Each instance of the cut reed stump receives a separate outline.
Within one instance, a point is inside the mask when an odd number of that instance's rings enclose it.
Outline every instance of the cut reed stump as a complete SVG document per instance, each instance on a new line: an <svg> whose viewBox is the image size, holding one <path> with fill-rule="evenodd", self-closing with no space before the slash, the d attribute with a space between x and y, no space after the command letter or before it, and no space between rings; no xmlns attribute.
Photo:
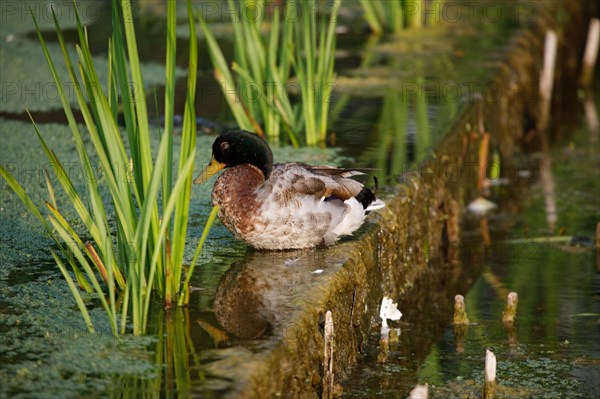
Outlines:
<svg viewBox="0 0 600 399"><path fill-rule="evenodd" d="M459 294L455 296L455 299L453 321L454 324L462 325L469 324L469 320L467 316L464 299L462 295Z"/></svg>
<svg viewBox="0 0 600 399"><path fill-rule="evenodd" d="M540 161L540 175L544 196L546 216L549 233L553 234L557 218L557 213L555 199L554 180L552 172L552 161L549 152L549 141L547 135L546 129L548 125L554 84L554 77L556 66L556 57L558 49L558 37L555 31L548 30L545 37L544 56L544 61L539 83L539 91L541 99L537 129L540 136L543 156Z"/></svg>
<svg viewBox="0 0 600 399"><path fill-rule="evenodd" d="M584 109L587 123L591 138L591 145L596 146L600 135L600 121L598 116L598 112L594 98L594 90L590 89L594 81L594 72L596 68L597 59L600 42L600 20L594 17L590 22L582 65L582 70L579 82L580 87L585 90ZM600 269L600 257L597 256L597 265L599 271Z"/></svg>
<svg viewBox="0 0 600 399"><path fill-rule="evenodd" d="M377 358L377 362L382 364L386 363L389 355L389 338L390 337L387 336L380 338L378 352Z"/></svg>
<svg viewBox="0 0 600 399"><path fill-rule="evenodd" d="M600 20L597 18L593 18L590 22L585 50L584 54L582 71L579 83L581 87L586 89L590 87L593 82L594 72L598 53L598 49L600 42Z"/></svg>
<svg viewBox="0 0 600 399"><path fill-rule="evenodd" d="M510 292L507 297L507 302L504 309L502 316L502 323L514 323L516 319L517 308L518 304L518 294L515 292Z"/></svg>
<svg viewBox="0 0 600 399"><path fill-rule="evenodd" d="M379 349L377 359L378 363L385 363L388 357L390 348L390 343L398 343L398 335L396 330L390 328L387 322L388 319L396 321L401 318L402 314L397 307L397 303L394 303L392 299L384 295L380 307L380 318L382 319L381 336L379 343Z"/></svg>
<svg viewBox="0 0 600 399"><path fill-rule="evenodd" d="M398 329L393 328L391 329L390 329L388 337L390 345L391 344L395 344L399 343L399 336Z"/></svg>
<svg viewBox="0 0 600 399"><path fill-rule="evenodd" d="M427 399L428 397L428 385L423 385L417 384L410 393L408 399Z"/></svg>
<svg viewBox="0 0 600 399"><path fill-rule="evenodd" d="M479 151L479 169L477 187L478 191L480 195L484 195L488 187L489 183L486 179L487 176L489 151L490 137L489 133L484 132L481 139Z"/></svg>
<svg viewBox="0 0 600 399"><path fill-rule="evenodd" d="M332 315L332 311L327 311L325 315L324 340L323 376L323 390L322 399L332 399L334 396L334 385L333 362L333 358L334 344L333 340L334 334L334 329Z"/></svg>
<svg viewBox="0 0 600 399"><path fill-rule="evenodd" d="M547 30L545 38L544 53L543 67L540 75L539 88L541 99L540 107L539 111L540 113L537 126L538 132L542 133L546 129L549 117L553 90L556 61L556 57L558 48L558 37L555 31L551 30Z"/></svg>
<svg viewBox="0 0 600 399"><path fill-rule="evenodd" d="M465 306L464 297L460 294L455 296L454 312L453 319L453 331L455 342L456 349L455 349L457 353L463 353L465 349L465 345L464 344L468 326L469 322L467 315Z"/></svg>
<svg viewBox="0 0 600 399"><path fill-rule="evenodd" d="M496 390L496 358L494 354L490 350L486 350L485 369L484 376L483 399L494 399Z"/></svg>
<svg viewBox="0 0 600 399"><path fill-rule="evenodd" d="M509 345L511 347L518 347L518 338L516 329L515 325L518 302L518 294L515 292L510 292L507 297L507 302L504 309L502 316L502 320L504 327L505 332L507 336Z"/></svg>

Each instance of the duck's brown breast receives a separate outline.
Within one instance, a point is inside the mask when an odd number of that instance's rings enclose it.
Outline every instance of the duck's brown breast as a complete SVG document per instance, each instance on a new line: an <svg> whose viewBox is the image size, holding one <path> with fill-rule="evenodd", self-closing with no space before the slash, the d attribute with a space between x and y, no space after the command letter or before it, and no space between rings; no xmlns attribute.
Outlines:
<svg viewBox="0 0 600 399"><path fill-rule="evenodd" d="M244 235L254 230L258 212L262 203L262 201L256 197L256 188L264 182L264 177L262 172L257 168L251 165L246 164L226 169L223 173L217 180L213 188L212 197L213 205L220 205L219 218L224 225L233 233L237 235Z"/></svg>

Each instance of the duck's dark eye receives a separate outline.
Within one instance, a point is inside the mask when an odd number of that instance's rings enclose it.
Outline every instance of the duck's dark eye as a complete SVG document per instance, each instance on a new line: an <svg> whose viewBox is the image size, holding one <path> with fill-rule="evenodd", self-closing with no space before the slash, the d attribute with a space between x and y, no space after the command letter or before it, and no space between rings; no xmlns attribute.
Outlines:
<svg viewBox="0 0 600 399"><path fill-rule="evenodd" d="M230 145L228 142L224 141L225 142L220 143L220 147L221 151L225 152L229 149Z"/></svg>

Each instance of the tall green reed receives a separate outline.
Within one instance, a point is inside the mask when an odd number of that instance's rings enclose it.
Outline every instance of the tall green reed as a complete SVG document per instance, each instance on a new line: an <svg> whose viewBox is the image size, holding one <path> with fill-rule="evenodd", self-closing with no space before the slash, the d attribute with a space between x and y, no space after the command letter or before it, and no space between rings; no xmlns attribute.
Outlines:
<svg viewBox="0 0 600 399"><path fill-rule="evenodd" d="M440 21L443 14L444 0L433 0L429 2L425 0L359 0L364 13L364 17L372 32L378 35L385 33L385 32L396 33L400 32L406 28L422 28L425 24L425 18L428 25L432 25Z"/></svg>
<svg viewBox="0 0 600 399"><path fill-rule="evenodd" d="M234 42L234 60L230 68L215 38L204 20L200 18L201 27L206 37L216 79L220 82L227 102L237 122L242 129L253 130L277 143L283 130L293 145L298 145L302 132L306 145L315 145L326 140L330 98L334 88L334 68L336 40L335 31L341 0L334 0L331 6L329 22L324 18L317 24L317 2L313 0L288 1L285 8L273 7L272 23L267 24L264 18L265 1L242 0L237 7L233 0L228 1L232 21ZM295 79L295 86L299 88L300 101L295 101L286 88L291 79ZM286 14L286 10L297 10L293 17ZM254 9L254 14L247 12Z"/></svg>
<svg viewBox="0 0 600 399"><path fill-rule="evenodd" d="M131 331L137 335L145 333L152 298L158 294L165 307L188 304L189 296L189 279L216 213L216 207L210 215L184 281L184 253L195 151L196 129L194 108L197 62L197 46L190 0L187 5L190 35L188 84L179 154L174 154L173 135L176 42L175 37L175 2L168 2L166 81L165 88L165 125L158 148L153 155L142 72L139 58L130 0L112 0L112 35L109 41L108 81L104 92L93 62L86 29L81 23L75 5L78 40L76 65L72 59L55 16L55 27L69 77L86 129L82 129L77 123L54 60L50 56L44 39L35 20L36 29L75 142L85 180L85 193L80 193L56 155L48 146L39 128L30 115L35 130L60 185L79 217L79 221L68 221L60 211L52 181L47 173L47 184L50 202L46 202L48 213L45 217L13 176L0 166L3 177L52 238L62 256L50 250L68 284L90 332L95 330L80 289L94 294L99 298L108 318L114 335ZM124 139L117 123L119 109L123 112L126 134ZM75 226L80 223L85 227L84 235L92 238L86 243ZM114 223L109 223L108 207L114 209ZM102 196L107 190L110 200L108 206L103 203ZM83 143L88 138L94 148L91 152ZM100 164L99 173L92 166L92 158ZM174 171L174 155L180 159ZM76 277L73 281L67 265Z"/></svg>
<svg viewBox="0 0 600 399"><path fill-rule="evenodd" d="M373 33L377 34L381 34L386 31L395 32L401 31L404 27L404 7L401 0L359 0L364 13L364 17Z"/></svg>

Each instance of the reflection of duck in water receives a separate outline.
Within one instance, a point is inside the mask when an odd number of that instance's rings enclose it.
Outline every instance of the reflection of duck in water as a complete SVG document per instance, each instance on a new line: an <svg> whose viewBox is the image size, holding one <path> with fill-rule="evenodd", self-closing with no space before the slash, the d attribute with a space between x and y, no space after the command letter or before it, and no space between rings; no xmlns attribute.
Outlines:
<svg viewBox="0 0 600 399"><path fill-rule="evenodd" d="M363 184L349 178L362 173L355 170L337 168L330 166L311 166L300 163L273 164L272 153L267 143L257 135L241 130L234 130L221 134L213 144L211 162L193 183L200 184L223 168L227 168L215 183L212 194L213 205L220 205L219 217L223 224L237 237L253 247L261 249L281 249L308 248L322 244L331 245L341 236L350 235L362 225L367 211L381 208L385 205Z"/></svg>
<svg viewBox="0 0 600 399"><path fill-rule="evenodd" d="M345 257L339 254L345 252L336 246L324 249L269 252L249 250L242 259L234 262L229 270L224 273L217 287L214 300L214 308L215 316L220 325L232 336L244 339L255 339L267 334L284 334L286 327L296 322L296 301L305 296L313 288L319 286L322 276L334 272L343 265ZM323 274L312 273L318 268L326 268Z"/></svg>

